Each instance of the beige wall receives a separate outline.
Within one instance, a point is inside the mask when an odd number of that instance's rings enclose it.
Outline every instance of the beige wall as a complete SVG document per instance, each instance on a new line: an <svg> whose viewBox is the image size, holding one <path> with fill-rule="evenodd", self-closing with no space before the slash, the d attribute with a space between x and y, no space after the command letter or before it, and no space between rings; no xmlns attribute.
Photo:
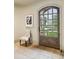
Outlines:
<svg viewBox="0 0 79 59"><path fill-rule="evenodd" d="M25 27L24 22L22 18L23 17L21 13L21 11L19 7L15 7L14 10L14 39L17 40L22 34L23 36L24 30L25 32L25 28L24 25Z"/></svg>
<svg viewBox="0 0 79 59"><path fill-rule="evenodd" d="M64 43L64 39L63 35L64 37L63 32L63 23L64 19L63 21L64 16L62 15L64 15L63 12L63 1L61 0L45 0L41 1L37 3L31 4L32 5L21 7L23 6L19 7L21 6L16 6L16 4L14 9L16 10L14 10L15 14L14 13L15 19L15 30L14 28L15 32L14 35L15 33L15 40L16 40L25 33L26 29L30 29L32 33L33 39L33 43L34 45L38 45L39 43L39 38L38 25L39 27L38 20L38 11L42 8L46 7L47 6L56 6L60 8L60 30L61 28L60 33L61 31L60 40L60 45L62 50L64 50L64 45L63 47ZM33 15L34 19L34 24L32 28L29 28L25 27L25 16L27 15Z"/></svg>

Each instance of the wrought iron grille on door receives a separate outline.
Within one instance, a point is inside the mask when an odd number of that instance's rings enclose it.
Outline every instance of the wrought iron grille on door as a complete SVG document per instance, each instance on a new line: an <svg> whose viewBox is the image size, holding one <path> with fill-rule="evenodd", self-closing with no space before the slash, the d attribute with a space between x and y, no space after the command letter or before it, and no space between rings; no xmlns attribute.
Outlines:
<svg viewBox="0 0 79 59"><path fill-rule="evenodd" d="M59 8L54 6L50 6L46 7L40 10L39 13L39 18L40 24L39 22L40 26L39 25L40 29L40 33L39 31L40 34L40 38L39 43L41 45L52 47L59 48L60 47L59 40Z"/></svg>

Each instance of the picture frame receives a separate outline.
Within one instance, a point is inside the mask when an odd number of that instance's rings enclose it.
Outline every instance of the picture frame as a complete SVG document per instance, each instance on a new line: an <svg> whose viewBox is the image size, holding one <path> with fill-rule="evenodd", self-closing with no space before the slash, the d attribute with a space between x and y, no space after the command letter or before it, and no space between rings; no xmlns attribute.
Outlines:
<svg viewBox="0 0 79 59"><path fill-rule="evenodd" d="M28 15L25 17L26 27L33 27L33 15Z"/></svg>

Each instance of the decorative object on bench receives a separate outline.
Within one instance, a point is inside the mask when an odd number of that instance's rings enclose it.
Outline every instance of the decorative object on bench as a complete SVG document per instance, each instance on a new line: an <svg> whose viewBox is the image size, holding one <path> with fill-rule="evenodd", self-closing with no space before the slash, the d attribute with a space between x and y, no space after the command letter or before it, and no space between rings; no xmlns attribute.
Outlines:
<svg viewBox="0 0 79 59"><path fill-rule="evenodd" d="M19 38L20 40L20 46L21 44L22 46L21 41L25 41L25 46L27 46L27 45L32 43L31 35L31 31L29 30L27 30L24 36L23 36Z"/></svg>

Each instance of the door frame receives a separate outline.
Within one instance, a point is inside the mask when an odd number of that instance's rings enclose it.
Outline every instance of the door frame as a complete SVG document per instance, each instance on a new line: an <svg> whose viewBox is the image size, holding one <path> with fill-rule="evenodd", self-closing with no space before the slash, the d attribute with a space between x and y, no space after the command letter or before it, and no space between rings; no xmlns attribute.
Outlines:
<svg viewBox="0 0 79 59"><path fill-rule="evenodd" d="M59 51L60 49L60 8L55 6L48 6L41 8L38 12L38 22L39 26L38 24L39 36L39 46L40 44L40 11L46 8L51 8L51 7L59 9L58 10L58 35L59 45ZM57 49L58 49L58 48L54 48ZM42 46L43 46L43 45L42 44ZM47 45L47 47L48 47L48 46ZM51 47L50 46L50 48L51 48Z"/></svg>

